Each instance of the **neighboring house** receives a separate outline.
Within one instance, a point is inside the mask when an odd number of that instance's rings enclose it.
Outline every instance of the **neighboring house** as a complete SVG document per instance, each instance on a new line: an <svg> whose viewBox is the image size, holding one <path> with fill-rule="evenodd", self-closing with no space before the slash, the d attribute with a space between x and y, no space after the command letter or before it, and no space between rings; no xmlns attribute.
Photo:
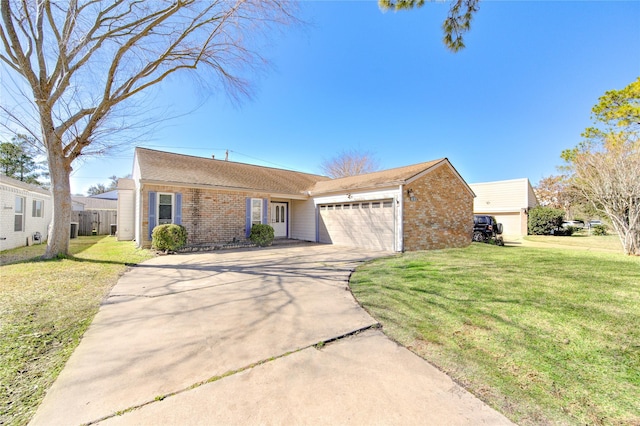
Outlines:
<svg viewBox="0 0 640 426"><path fill-rule="evenodd" d="M102 193L93 195L88 198L92 198L97 199L114 200L117 200L118 193L117 189L115 189Z"/></svg>
<svg viewBox="0 0 640 426"><path fill-rule="evenodd" d="M506 237L519 237L527 235L528 210L538 205L538 202L532 186L527 178L471 184L469 185L476 195L473 208L474 214L489 214L496 217L497 222L502 223L504 228L503 233Z"/></svg>
<svg viewBox="0 0 640 426"><path fill-rule="evenodd" d="M0 231L0 250L4 250L43 242L47 239L48 228L52 218L52 198L49 191L34 185L28 184L4 175L0 175Z"/></svg>
<svg viewBox="0 0 640 426"><path fill-rule="evenodd" d="M117 199L106 199L100 198L93 196L89 197L79 196L72 196L72 210L76 211L97 210L110 210L117 211Z"/></svg>
<svg viewBox="0 0 640 426"><path fill-rule="evenodd" d="M111 198L114 194L110 190L111 194L109 198L104 198L97 196L84 197L82 196L72 196L72 217L71 221L78 224L78 236L103 235L113 234L115 231L117 212L117 199Z"/></svg>
<svg viewBox="0 0 640 426"><path fill-rule="evenodd" d="M447 159L443 159L362 175L338 179L293 171L137 148L135 152L132 178L118 180L118 240L136 240L139 246L150 247L152 230L157 224L174 223L183 225L187 228L189 245L246 240L253 224L268 223L273 227L276 238L286 238L399 252L450 247L461 247L470 244L473 224L473 192Z"/></svg>

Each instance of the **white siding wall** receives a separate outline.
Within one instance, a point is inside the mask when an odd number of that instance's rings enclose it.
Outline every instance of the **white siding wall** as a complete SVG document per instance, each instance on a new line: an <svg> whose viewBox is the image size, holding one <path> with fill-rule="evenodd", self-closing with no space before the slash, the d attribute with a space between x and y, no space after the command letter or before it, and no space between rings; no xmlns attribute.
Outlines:
<svg viewBox="0 0 640 426"><path fill-rule="evenodd" d="M141 177L141 173L137 159L134 155L134 159L132 175L132 179L135 185L134 194L134 239L136 242L139 248L142 244L142 212L142 201L141 197L142 185L140 181Z"/></svg>
<svg viewBox="0 0 640 426"><path fill-rule="evenodd" d="M474 184L469 185L476 195L474 202L474 212L519 212L521 209L529 207L529 190L530 186L527 178Z"/></svg>
<svg viewBox="0 0 640 426"><path fill-rule="evenodd" d="M510 180L472 184L470 186L476 195L474 202L474 214L489 214L495 216L497 221L503 224L505 238L518 237L527 235L527 215L526 210L538 205L537 199L528 178Z"/></svg>
<svg viewBox="0 0 640 426"><path fill-rule="evenodd" d="M4 250L33 244L33 233L40 232L43 244L48 236L48 227L51 221L52 215L52 203L51 196L44 193L32 191L6 183L1 183L0 188L0 250ZM22 231L14 232L15 206L15 201L16 195L25 198L24 215L24 227ZM43 201L43 217L33 217L33 200L39 200Z"/></svg>
<svg viewBox="0 0 640 426"><path fill-rule="evenodd" d="M118 204L117 209L118 213L117 218L117 239L120 241L132 241L135 237L135 188L118 189ZM131 181L131 187L133 187L133 181Z"/></svg>
<svg viewBox="0 0 640 426"><path fill-rule="evenodd" d="M527 206L528 208L532 208L538 206L538 201L534 191L532 187L529 182L527 182L528 190L528 195Z"/></svg>
<svg viewBox="0 0 640 426"><path fill-rule="evenodd" d="M316 241L316 230L315 207L313 200L300 201L294 200L290 203L290 234L291 238L307 241Z"/></svg>

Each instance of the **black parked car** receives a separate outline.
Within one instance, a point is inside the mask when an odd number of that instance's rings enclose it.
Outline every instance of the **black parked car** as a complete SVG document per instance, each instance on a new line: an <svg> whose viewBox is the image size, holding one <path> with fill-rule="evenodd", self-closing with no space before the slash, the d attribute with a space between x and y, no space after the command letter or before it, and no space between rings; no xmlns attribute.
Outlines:
<svg viewBox="0 0 640 426"><path fill-rule="evenodd" d="M497 222L494 216L486 215L474 215L474 230L472 240L476 242L486 242L495 241L496 244L501 246L505 244L502 237L503 228L502 224Z"/></svg>

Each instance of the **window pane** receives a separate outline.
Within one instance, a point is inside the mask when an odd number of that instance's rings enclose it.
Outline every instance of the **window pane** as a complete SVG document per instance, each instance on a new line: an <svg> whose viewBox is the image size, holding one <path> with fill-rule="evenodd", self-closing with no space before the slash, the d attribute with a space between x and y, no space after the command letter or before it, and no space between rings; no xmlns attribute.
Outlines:
<svg viewBox="0 0 640 426"><path fill-rule="evenodd" d="M15 213L18 214L22 214L24 211L24 199L21 197L16 197L15 202Z"/></svg>
<svg viewBox="0 0 640 426"><path fill-rule="evenodd" d="M169 223L171 223L172 215L172 206L170 205L160 205L159 208L159 220L169 220Z"/></svg>
<svg viewBox="0 0 640 426"><path fill-rule="evenodd" d="M262 200L260 199L252 199L252 207L251 216L252 224L261 224L262 222Z"/></svg>
<svg viewBox="0 0 640 426"><path fill-rule="evenodd" d="M34 217L43 217L43 201L39 200L33 200L33 204L32 215Z"/></svg>
<svg viewBox="0 0 640 426"><path fill-rule="evenodd" d="M172 203L172 195L170 194L160 194L159 197L159 204L162 205L171 205Z"/></svg>
<svg viewBox="0 0 640 426"><path fill-rule="evenodd" d="M25 199L22 197L15 197L15 204L14 227L14 231L23 231L24 223L24 219Z"/></svg>
<svg viewBox="0 0 640 426"><path fill-rule="evenodd" d="M278 223L280 222L280 209L277 205L275 210L276 214L275 222Z"/></svg>

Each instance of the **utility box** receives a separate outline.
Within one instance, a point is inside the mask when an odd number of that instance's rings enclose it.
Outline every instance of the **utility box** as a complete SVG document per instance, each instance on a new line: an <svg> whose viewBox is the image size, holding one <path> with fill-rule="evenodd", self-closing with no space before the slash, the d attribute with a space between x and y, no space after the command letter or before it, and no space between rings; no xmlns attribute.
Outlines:
<svg viewBox="0 0 640 426"><path fill-rule="evenodd" d="M76 238L78 237L79 223L77 222L71 222L70 225L70 238Z"/></svg>

